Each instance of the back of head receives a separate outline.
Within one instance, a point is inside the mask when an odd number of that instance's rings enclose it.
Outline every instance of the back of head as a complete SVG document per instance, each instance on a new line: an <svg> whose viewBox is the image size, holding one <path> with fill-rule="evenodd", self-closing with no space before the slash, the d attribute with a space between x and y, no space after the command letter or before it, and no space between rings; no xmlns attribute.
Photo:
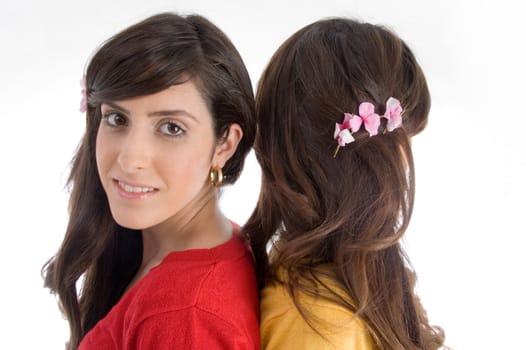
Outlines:
<svg viewBox="0 0 526 350"><path fill-rule="evenodd" d="M273 280L277 267L285 268L290 278L288 288L310 293L312 285L305 281L319 263L335 266L334 281L348 292L355 304L346 306L364 318L378 344L386 348L401 345L404 349L436 347L434 331L428 338L427 321L412 293L405 260L398 241L406 229L412 212L414 193L414 177L410 138L425 128L430 106L430 97L425 78L411 51L404 42L390 31L375 25L339 18L318 21L294 33L274 54L259 83L256 99L256 111L258 126L255 144L256 155L262 167L262 189L257 207L246 226L263 275ZM357 114L361 102L372 102L378 114L384 114L389 97L398 98L404 110L402 127L389 132L383 117L378 135L370 137L367 131L361 130L353 134L355 141L346 145L333 157L337 143L333 136L335 123L341 123L345 113ZM275 241L269 268L265 248L277 232L279 236Z"/></svg>
<svg viewBox="0 0 526 350"><path fill-rule="evenodd" d="M349 242L373 250L390 244L399 238L392 234L404 231L411 213L413 198L413 168L409 137L421 131L426 125L431 101L425 78L412 53L402 40L387 30L377 26L346 19L331 19L313 23L297 32L280 47L271 60L260 81L256 98L256 109L258 128L255 145L256 155L262 167L264 185L259 204L274 203L264 210L273 212L271 225L277 227L283 222L287 230L283 238L305 240L305 232L323 227L327 234L335 230L341 231L340 237L348 238ZM333 137L335 123L341 122L345 113L357 114L361 102L369 102L374 105L378 114L383 114L387 99L392 96L400 100L404 110L402 127L386 134L383 120L378 136L370 137L364 129L352 135L356 140L343 148L333 157L337 143ZM336 252L324 250L330 261ZM377 231L386 231L384 237L378 236Z"/></svg>

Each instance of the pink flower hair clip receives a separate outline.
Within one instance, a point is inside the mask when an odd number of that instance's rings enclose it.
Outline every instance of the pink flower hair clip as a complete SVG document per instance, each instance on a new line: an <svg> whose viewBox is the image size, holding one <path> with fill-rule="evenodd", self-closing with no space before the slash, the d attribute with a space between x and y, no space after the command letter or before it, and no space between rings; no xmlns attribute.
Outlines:
<svg viewBox="0 0 526 350"><path fill-rule="evenodd" d="M84 114L87 110L87 97L86 80L86 76L85 73L80 81L81 89L81 98L79 111Z"/></svg>
<svg viewBox="0 0 526 350"><path fill-rule="evenodd" d="M333 156L335 158L340 148L355 141L353 134L360 130L363 125L370 137L378 134L378 130L381 122L381 118L387 119L386 131L390 132L402 126L402 116L403 110L401 106L400 101L390 96L386 103L386 112L381 116L375 113L375 109L374 105L368 102L362 102L359 106L359 112L357 116L349 113L344 113L344 119L342 123L336 123L334 137L338 144L334 153Z"/></svg>

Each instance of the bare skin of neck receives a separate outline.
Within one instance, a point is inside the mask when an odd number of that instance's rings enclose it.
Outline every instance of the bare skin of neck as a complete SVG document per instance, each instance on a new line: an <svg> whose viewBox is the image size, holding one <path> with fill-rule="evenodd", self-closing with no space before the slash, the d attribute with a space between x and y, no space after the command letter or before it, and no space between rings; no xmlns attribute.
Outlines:
<svg viewBox="0 0 526 350"><path fill-rule="evenodd" d="M230 239L233 230L231 222L219 211L217 191L206 185L193 201L175 215L159 225L142 230L143 248L143 255L141 267L128 286L127 291L139 281L154 267L160 264L167 255L174 251L181 251L193 249L209 249L224 243Z"/></svg>

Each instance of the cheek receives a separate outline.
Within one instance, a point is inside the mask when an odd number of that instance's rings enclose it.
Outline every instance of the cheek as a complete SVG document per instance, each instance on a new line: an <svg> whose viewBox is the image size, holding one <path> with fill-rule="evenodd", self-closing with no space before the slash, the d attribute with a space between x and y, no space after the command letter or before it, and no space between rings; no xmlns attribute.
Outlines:
<svg viewBox="0 0 526 350"><path fill-rule="evenodd" d="M111 148L109 147L111 143L107 142L107 138L104 135L100 130L97 133L95 151L96 159L96 163L99 174L99 177L106 170L111 157Z"/></svg>
<svg viewBox="0 0 526 350"><path fill-rule="evenodd" d="M201 185L208 179L212 156L212 151L210 146L203 144L190 143L175 149L165 148L157 151L156 163L155 168L161 173L166 180L172 182L172 186L177 182L179 185L195 187L197 185Z"/></svg>
<svg viewBox="0 0 526 350"><path fill-rule="evenodd" d="M208 173L209 163L209 156L210 155L198 152L173 153L165 152L160 152L156 158L157 160L155 168L161 169L168 177L173 178L177 177L179 180L194 181L204 176Z"/></svg>

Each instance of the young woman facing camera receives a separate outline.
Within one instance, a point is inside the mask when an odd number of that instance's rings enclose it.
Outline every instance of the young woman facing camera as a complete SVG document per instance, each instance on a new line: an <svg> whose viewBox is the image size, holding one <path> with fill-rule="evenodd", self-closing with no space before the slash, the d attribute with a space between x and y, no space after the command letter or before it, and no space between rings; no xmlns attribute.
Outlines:
<svg viewBox="0 0 526 350"><path fill-rule="evenodd" d="M60 306L70 325L69 349L259 349L258 296L252 257L244 241L238 236L239 227L224 216L218 205L218 187L235 182L241 172L245 157L253 142L255 127L252 87L245 67L237 51L224 33L203 17L159 14L134 25L110 38L93 56L86 71L85 88L86 132L75 157L70 177L72 187L69 224L61 248L44 268L46 284L59 298ZM81 290L76 291L82 277Z"/></svg>

